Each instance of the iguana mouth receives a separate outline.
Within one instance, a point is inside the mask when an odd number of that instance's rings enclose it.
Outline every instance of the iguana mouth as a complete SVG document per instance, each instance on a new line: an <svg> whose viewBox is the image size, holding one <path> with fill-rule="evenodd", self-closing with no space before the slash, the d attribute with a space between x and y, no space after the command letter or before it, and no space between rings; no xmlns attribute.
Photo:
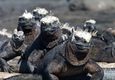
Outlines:
<svg viewBox="0 0 115 80"><path fill-rule="evenodd" d="M90 45L86 43L79 42L77 43L76 44L76 45L79 50L83 50L91 48L90 47Z"/></svg>
<svg viewBox="0 0 115 80"><path fill-rule="evenodd" d="M23 27L28 30L28 29L32 29L34 27L29 26L25 26L27 27Z"/></svg>
<svg viewBox="0 0 115 80"><path fill-rule="evenodd" d="M59 30L59 27L52 27L54 28L49 27L48 28L44 28L43 31L44 32L48 33L49 34L53 34Z"/></svg>

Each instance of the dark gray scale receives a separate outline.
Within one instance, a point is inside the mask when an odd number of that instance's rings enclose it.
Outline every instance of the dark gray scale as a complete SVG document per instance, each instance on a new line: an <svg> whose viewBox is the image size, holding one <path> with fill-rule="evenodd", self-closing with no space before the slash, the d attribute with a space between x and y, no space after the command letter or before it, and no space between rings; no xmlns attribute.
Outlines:
<svg viewBox="0 0 115 80"><path fill-rule="evenodd" d="M23 31L25 36L25 40L24 43L28 45L30 45L33 41L40 33L40 27L36 22L34 19L34 16L30 13L26 11L22 14L23 15L19 17L18 21L18 25L17 30L19 31Z"/></svg>
<svg viewBox="0 0 115 80"><path fill-rule="evenodd" d="M61 80L59 79L65 77L76 76L74 75L79 76L81 74L87 75L88 73L92 75L90 80L102 80L104 74L103 73L103 69L98 65L97 65L95 61L90 60L91 47L90 42L86 42L83 40L82 39L84 38L79 38L79 40L78 42L78 38L74 38L73 40L73 36L76 37L79 37L75 35L73 35L72 35L68 40L59 45L55 47L46 54L43 60L39 63L38 64L35 68L33 73L42 74L43 78L43 80ZM80 45L80 49L79 47Z"/></svg>
<svg viewBox="0 0 115 80"><path fill-rule="evenodd" d="M26 73L29 73L30 73L30 70L28 70L25 68L26 70L22 70L24 69L23 66L24 68L23 64L27 64L27 66L28 68L30 63L29 64L27 63L28 62L31 62L34 66L36 65L35 62L38 62L38 64L40 60L43 59L47 52L62 42L63 42L62 36L62 32L60 26L61 26L59 21L57 17L53 16L47 16L41 19L41 31L40 35L36 38L30 47L26 49L25 53L22 55L22 59L21 63L24 63L22 64L21 64L20 68L20 72L21 72L25 73L24 71L26 71ZM25 63L25 59L27 61L27 62L26 61Z"/></svg>
<svg viewBox="0 0 115 80"><path fill-rule="evenodd" d="M8 40L2 44L0 54L0 71L5 72L12 72L13 70L13 68L6 62L18 56L22 56L21 55L24 51L26 47L23 43L24 41L24 35L22 31L19 31L15 30L13 34L11 39L9 40Z"/></svg>

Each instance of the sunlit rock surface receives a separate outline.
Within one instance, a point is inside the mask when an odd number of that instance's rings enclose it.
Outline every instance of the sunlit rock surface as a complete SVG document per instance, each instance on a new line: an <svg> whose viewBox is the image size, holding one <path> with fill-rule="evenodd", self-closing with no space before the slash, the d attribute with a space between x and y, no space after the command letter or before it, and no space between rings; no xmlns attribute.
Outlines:
<svg viewBox="0 0 115 80"><path fill-rule="evenodd" d="M84 4L87 9L94 11L99 11L111 9L115 8L115 0L84 0Z"/></svg>
<svg viewBox="0 0 115 80"><path fill-rule="evenodd" d="M12 73L10 74L10 73L0 73L0 78L2 80L4 79L4 80L42 80L42 76L39 75L32 75L32 74L19 74L19 73ZM104 69L104 77L103 80L115 80L115 76L114 73L115 73L115 69ZM64 80L80 80L76 78L64 79ZM82 78L82 80L89 80L89 78L87 79ZM6 76L3 76L3 75L6 75ZM81 80L81 79L80 79Z"/></svg>

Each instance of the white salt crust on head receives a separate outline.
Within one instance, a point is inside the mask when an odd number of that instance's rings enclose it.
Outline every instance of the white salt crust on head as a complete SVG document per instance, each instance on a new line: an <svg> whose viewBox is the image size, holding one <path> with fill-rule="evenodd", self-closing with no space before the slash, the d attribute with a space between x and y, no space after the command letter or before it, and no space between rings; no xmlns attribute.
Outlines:
<svg viewBox="0 0 115 80"><path fill-rule="evenodd" d="M76 30L74 33L75 35L86 40L86 42L90 42L91 38L92 38L92 34L86 31L80 30Z"/></svg>
<svg viewBox="0 0 115 80"><path fill-rule="evenodd" d="M57 17L53 16L47 16L43 18L40 20L40 22L45 23L47 24L52 23L56 21L57 22L59 22L59 19Z"/></svg>
<svg viewBox="0 0 115 80"><path fill-rule="evenodd" d="M26 9L25 11L22 15L22 16L19 17L23 17L27 19L32 19L34 17L29 11L28 13Z"/></svg>
<svg viewBox="0 0 115 80"><path fill-rule="evenodd" d="M72 32L73 27L70 27L68 23L65 23L61 28L61 29L65 29L71 32Z"/></svg>
<svg viewBox="0 0 115 80"><path fill-rule="evenodd" d="M96 24L96 21L94 19L90 19L85 22L86 23Z"/></svg>
<svg viewBox="0 0 115 80"><path fill-rule="evenodd" d="M17 31L17 29L14 29L14 33L12 33L18 36L24 36L24 32L22 31Z"/></svg>
<svg viewBox="0 0 115 80"><path fill-rule="evenodd" d="M43 14L44 15L48 14L48 11L44 8L37 8L33 10L33 12L37 12L39 14Z"/></svg>

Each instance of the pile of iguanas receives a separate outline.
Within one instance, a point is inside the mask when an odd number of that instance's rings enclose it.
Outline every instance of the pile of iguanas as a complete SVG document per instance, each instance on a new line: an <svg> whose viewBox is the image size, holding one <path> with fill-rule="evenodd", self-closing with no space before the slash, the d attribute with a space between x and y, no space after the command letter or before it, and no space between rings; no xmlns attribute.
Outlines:
<svg viewBox="0 0 115 80"><path fill-rule="evenodd" d="M17 72L22 73L41 74L43 79L44 80L60 80L60 78L62 78L70 76L74 76L82 78L83 77L78 75L83 75L87 76L87 74L88 74L92 75L87 79L94 80L102 80L104 75L103 69L95 62L115 62L115 35L110 32L110 31L106 30L100 33L96 28L96 21L92 19L86 21L82 27L76 26L78 27L73 27L68 24L64 24L60 22L59 18L49 13L49 11L43 8L37 8L32 11L32 13L26 11L20 16L19 16L17 29L15 29L10 40L5 41L2 45L0 49L0 71L3 72ZM17 71L15 68L6 62L16 57L21 56L17 64Z"/></svg>

